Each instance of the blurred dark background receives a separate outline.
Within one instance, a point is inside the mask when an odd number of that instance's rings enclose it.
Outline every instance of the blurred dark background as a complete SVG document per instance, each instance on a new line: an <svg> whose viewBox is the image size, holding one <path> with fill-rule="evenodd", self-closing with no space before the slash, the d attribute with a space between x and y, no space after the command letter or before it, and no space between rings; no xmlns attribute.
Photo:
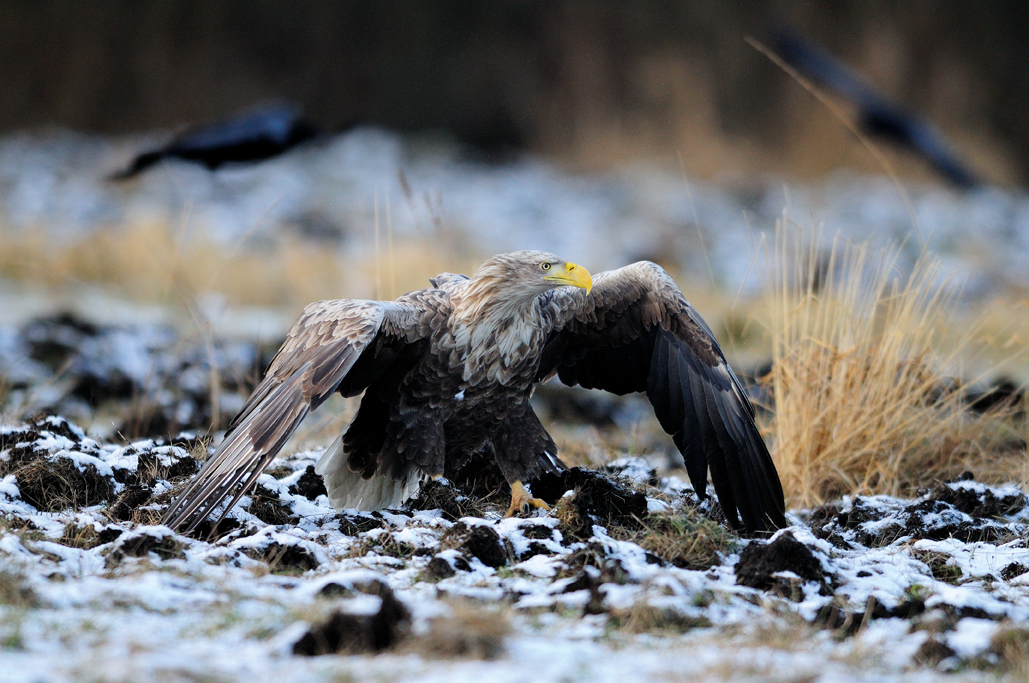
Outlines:
<svg viewBox="0 0 1029 683"><path fill-rule="evenodd" d="M744 41L745 34L766 41L772 29L786 23L850 64L886 95L934 120L983 176L995 182L1025 184L1029 170L1029 3L940 1L874 2L863 0L820 2L503 1L365 2L201 0L106 0L95 2L8 0L0 4L0 131L56 125L90 132L120 134L177 127L218 117L273 97L299 101L313 121L331 130L356 120L403 131L443 130L489 154L522 149L564 156L571 162L595 167L632 158L682 155L688 171L708 176L730 169L816 175L845 164L876 171L875 163L810 95ZM917 163L899 168L916 176L926 173Z"/></svg>

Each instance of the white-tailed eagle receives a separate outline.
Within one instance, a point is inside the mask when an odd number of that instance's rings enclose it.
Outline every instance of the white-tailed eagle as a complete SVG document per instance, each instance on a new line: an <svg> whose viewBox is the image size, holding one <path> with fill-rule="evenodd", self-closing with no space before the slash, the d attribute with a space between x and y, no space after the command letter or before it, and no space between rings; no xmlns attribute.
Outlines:
<svg viewBox="0 0 1029 683"><path fill-rule="evenodd" d="M593 277L583 268L543 252L523 251L491 257L470 278L446 273L431 280L432 288L406 294L394 301L331 300L308 304L269 366L265 376L231 424L224 440L165 514L163 523L192 530L230 494L234 494L226 512L247 492L309 412L336 391L347 397L363 394L357 415L317 463L333 507L372 510L396 506L415 493L424 478L454 473L476 458L492 458L512 489L511 515L528 505L545 506L523 486L542 473L562 470L556 446L528 404L534 385L557 375L563 383L617 393L646 392L662 428L673 436L697 494L704 498L709 473L724 514L733 526L755 534L785 526L783 491L772 460L753 420L754 409L708 327L664 270L651 262L640 262Z"/></svg>

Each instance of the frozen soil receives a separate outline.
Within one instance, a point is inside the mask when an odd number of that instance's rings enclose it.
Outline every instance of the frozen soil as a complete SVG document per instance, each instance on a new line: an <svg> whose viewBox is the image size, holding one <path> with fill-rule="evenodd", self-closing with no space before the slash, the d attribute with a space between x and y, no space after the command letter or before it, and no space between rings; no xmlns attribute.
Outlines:
<svg viewBox="0 0 1029 683"><path fill-rule="evenodd" d="M937 485L915 500L863 496L788 514L792 526L769 539L744 539L720 525L717 505L699 504L689 486L676 478L659 479L643 459L622 459L601 472L575 469L535 487L553 508L524 518L502 519L504 492L482 499L468 497L445 481L431 482L406 508L376 513L332 510L312 468L320 451L295 452L278 461L215 531L208 526L186 537L155 524L175 491L197 468L203 442L147 440L122 446L95 440L64 418L52 416L0 427L0 637L5 681L245 680L250 681L451 680L548 681L685 680L881 680L980 679L1024 671L1029 631L1029 547L1026 496L1015 487L988 487L969 478Z"/></svg>
<svg viewBox="0 0 1029 683"><path fill-rule="evenodd" d="M203 338L187 337L170 324L139 323L128 325L98 323L64 312L28 320L20 325L0 324L0 414L31 414L42 411L52 413L130 438L165 436L211 424L216 416L224 426L236 413L279 344L261 344L249 339L212 339L208 345Z"/></svg>

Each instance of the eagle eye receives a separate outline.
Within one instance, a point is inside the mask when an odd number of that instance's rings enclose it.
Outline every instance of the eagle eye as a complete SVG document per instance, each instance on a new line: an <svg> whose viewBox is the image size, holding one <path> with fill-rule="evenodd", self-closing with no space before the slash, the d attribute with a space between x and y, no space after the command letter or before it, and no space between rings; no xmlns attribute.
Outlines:
<svg viewBox="0 0 1029 683"><path fill-rule="evenodd" d="M547 271L551 269L551 263L547 262L540 263L540 267L543 271Z"/></svg>

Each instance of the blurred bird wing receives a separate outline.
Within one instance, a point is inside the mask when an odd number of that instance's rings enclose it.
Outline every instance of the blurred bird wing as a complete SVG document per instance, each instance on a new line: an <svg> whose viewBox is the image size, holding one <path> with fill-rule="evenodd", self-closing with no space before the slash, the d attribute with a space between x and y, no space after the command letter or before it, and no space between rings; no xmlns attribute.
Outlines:
<svg viewBox="0 0 1029 683"><path fill-rule="evenodd" d="M775 467L754 421L754 409L710 329L662 268L650 262L641 262L595 275L592 293L562 288L545 297L545 309L554 325L542 354L538 380L556 373L564 384L609 390L615 393L646 392L662 428L671 435L682 455L692 483L699 496L705 496L708 470L726 517L738 528L741 522L750 533L785 526L783 493Z"/></svg>
<svg viewBox="0 0 1029 683"><path fill-rule="evenodd" d="M234 116L212 123L188 130L174 140L169 146L177 150L202 150L231 145L237 145L265 138L280 144L286 143L291 130L301 119L302 110L298 104L286 102L262 105L239 113Z"/></svg>
<svg viewBox="0 0 1029 683"><path fill-rule="evenodd" d="M427 335L437 311L432 291L408 296L396 302L344 300L322 301L307 305L269 366L264 378L247 400L231 424L224 440L165 514L161 522L173 528L185 525L187 531L195 528L226 495L242 482L244 486L235 495L226 512L239 500L273 459L305 417L341 386L359 359L370 353L372 367L377 351L387 342L413 342ZM346 388L351 395L366 387L376 376L366 362L359 387L351 380Z"/></svg>

